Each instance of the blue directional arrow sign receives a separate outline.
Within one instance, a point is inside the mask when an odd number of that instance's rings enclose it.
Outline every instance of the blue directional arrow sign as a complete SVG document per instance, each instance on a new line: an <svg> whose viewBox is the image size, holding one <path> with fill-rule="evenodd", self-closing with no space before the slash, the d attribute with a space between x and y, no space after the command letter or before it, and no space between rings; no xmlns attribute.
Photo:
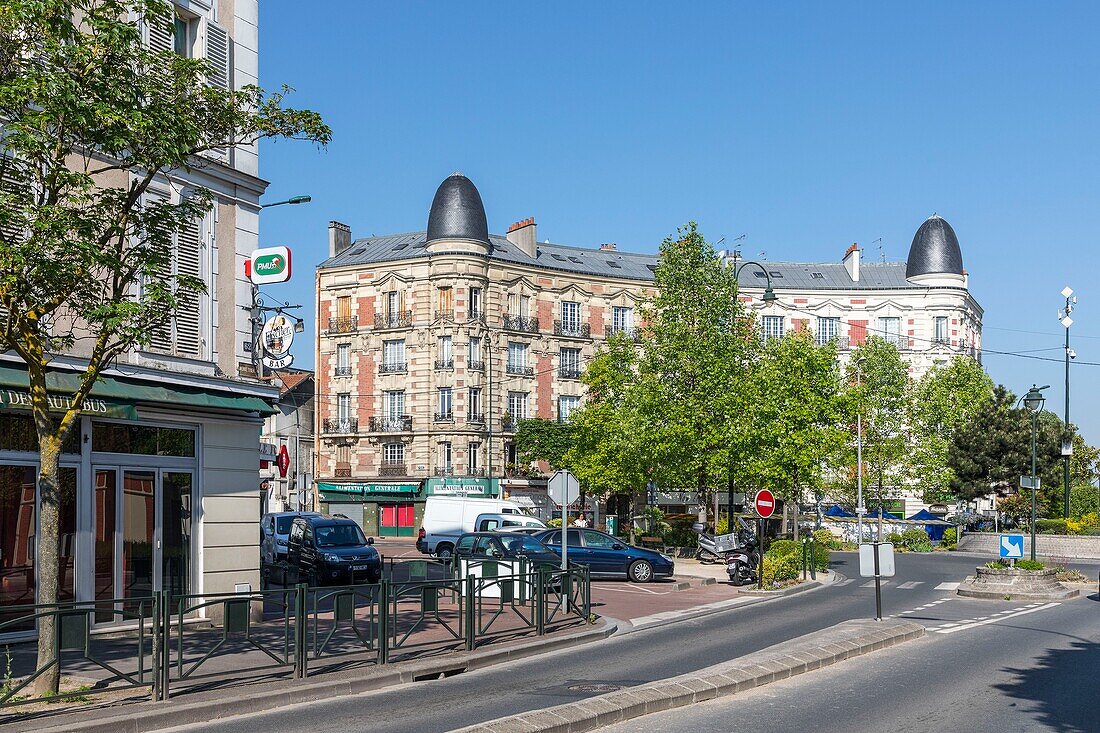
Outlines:
<svg viewBox="0 0 1100 733"><path fill-rule="evenodd" d="M1023 557L1024 553L1024 539L1023 535L1000 535L1000 558L1018 559Z"/></svg>

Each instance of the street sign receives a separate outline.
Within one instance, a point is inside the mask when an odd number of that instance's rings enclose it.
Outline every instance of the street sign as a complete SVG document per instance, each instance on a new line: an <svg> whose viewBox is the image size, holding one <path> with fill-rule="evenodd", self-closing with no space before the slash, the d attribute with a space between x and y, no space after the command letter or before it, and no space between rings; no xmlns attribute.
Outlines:
<svg viewBox="0 0 1100 733"><path fill-rule="evenodd" d="M579 497L580 487L578 479L568 470L559 470L552 475L548 483L548 495L557 505L570 505Z"/></svg>
<svg viewBox="0 0 1100 733"><path fill-rule="evenodd" d="M775 498L771 491L766 489L762 489L756 495L754 499L754 508L758 516L764 519L769 518L775 512Z"/></svg>
<svg viewBox="0 0 1100 733"><path fill-rule="evenodd" d="M252 283L259 285L266 284L287 282L291 276L291 252L289 248L284 246L261 248L253 251L250 258L245 264L245 273Z"/></svg>
<svg viewBox="0 0 1100 733"><path fill-rule="evenodd" d="M1024 558L1024 535L1000 535L999 549L1001 558L1016 559Z"/></svg>
<svg viewBox="0 0 1100 733"><path fill-rule="evenodd" d="M878 577L891 577L895 576L894 547L893 543L878 543ZM875 566L875 543L864 543L859 546L860 577L876 577Z"/></svg>
<svg viewBox="0 0 1100 733"><path fill-rule="evenodd" d="M275 313L264 325L260 334L260 340L263 351L263 364L271 369L280 369L289 366L293 361L293 356L289 353L294 339L294 320L281 313Z"/></svg>
<svg viewBox="0 0 1100 733"><path fill-rule="evenodd" d="M1039 490L1041 486L1041 477L1035 476L1036 477L1028 476L1020 476L1020 488L1027 489Z"/></svg>
<svg viewBox="0 0 1100 733"><path fill-rule="evenodd" d="M286 478L290 464L290 460L286 444L284 444L280 447L277 459L277 464L279 472L281 478Z"/></svg>

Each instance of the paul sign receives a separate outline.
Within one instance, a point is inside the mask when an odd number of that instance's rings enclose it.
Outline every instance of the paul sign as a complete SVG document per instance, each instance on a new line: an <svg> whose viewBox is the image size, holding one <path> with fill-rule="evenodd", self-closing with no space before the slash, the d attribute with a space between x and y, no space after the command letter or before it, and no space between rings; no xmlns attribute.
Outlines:
<svg viewBox="0 0 1100 733"><path fill-rule="evenodd" d="M291 276L291 252L289 248L284 246L278 246L254 250L249 260L245 262L245 273L252 283L259 285L263 284L280 283L288 281Z"/></svg>
<svg viewBox="0 0 1100 733"><path fill-rule="evenodd" d="M289 353L294 339L294 320L278 312L266 321L260 335L260 340L263 351L263 364L271 369L279 369L287 367L293 362L293 356Z"/></svg>

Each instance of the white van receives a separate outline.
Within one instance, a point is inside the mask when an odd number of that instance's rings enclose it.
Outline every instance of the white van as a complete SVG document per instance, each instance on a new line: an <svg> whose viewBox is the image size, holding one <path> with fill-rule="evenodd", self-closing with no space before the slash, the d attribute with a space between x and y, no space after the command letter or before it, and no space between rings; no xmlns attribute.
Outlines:
<svg viewBox="0 0 1100 733"><path fill-rule="evenodd" d="M541 522L527 514L517 503L499 499L438 496L431 496L426 499L422 523L416 544L418 551L444 559L452 557L455 542L462 533L475 531L480 515L507 515L522 519L524 523L541 524Z"/></svg>

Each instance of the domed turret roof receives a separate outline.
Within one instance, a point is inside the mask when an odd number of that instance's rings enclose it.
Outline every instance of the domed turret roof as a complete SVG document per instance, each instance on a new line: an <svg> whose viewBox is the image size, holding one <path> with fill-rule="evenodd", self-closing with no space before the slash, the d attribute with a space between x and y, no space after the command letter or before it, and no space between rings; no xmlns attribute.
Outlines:
<svg viewBox="0 0 1100 733"><path fill-rule="evenodd" d="M950 224L944 219L934 214L921 225L914 236L907 260L906 279L929 274L952 274L960 276L964 274L961 250L956 234Z"/></svg>
<svg viewBox="0 0 1100 733"><path fill-rule="evenodd" d="M436 191L429 214L427 229L427 242L451 239L472 240L489 244L489 239L485 211L479 192L472 182L461 173L456 172L444 180Z"/></svg>

